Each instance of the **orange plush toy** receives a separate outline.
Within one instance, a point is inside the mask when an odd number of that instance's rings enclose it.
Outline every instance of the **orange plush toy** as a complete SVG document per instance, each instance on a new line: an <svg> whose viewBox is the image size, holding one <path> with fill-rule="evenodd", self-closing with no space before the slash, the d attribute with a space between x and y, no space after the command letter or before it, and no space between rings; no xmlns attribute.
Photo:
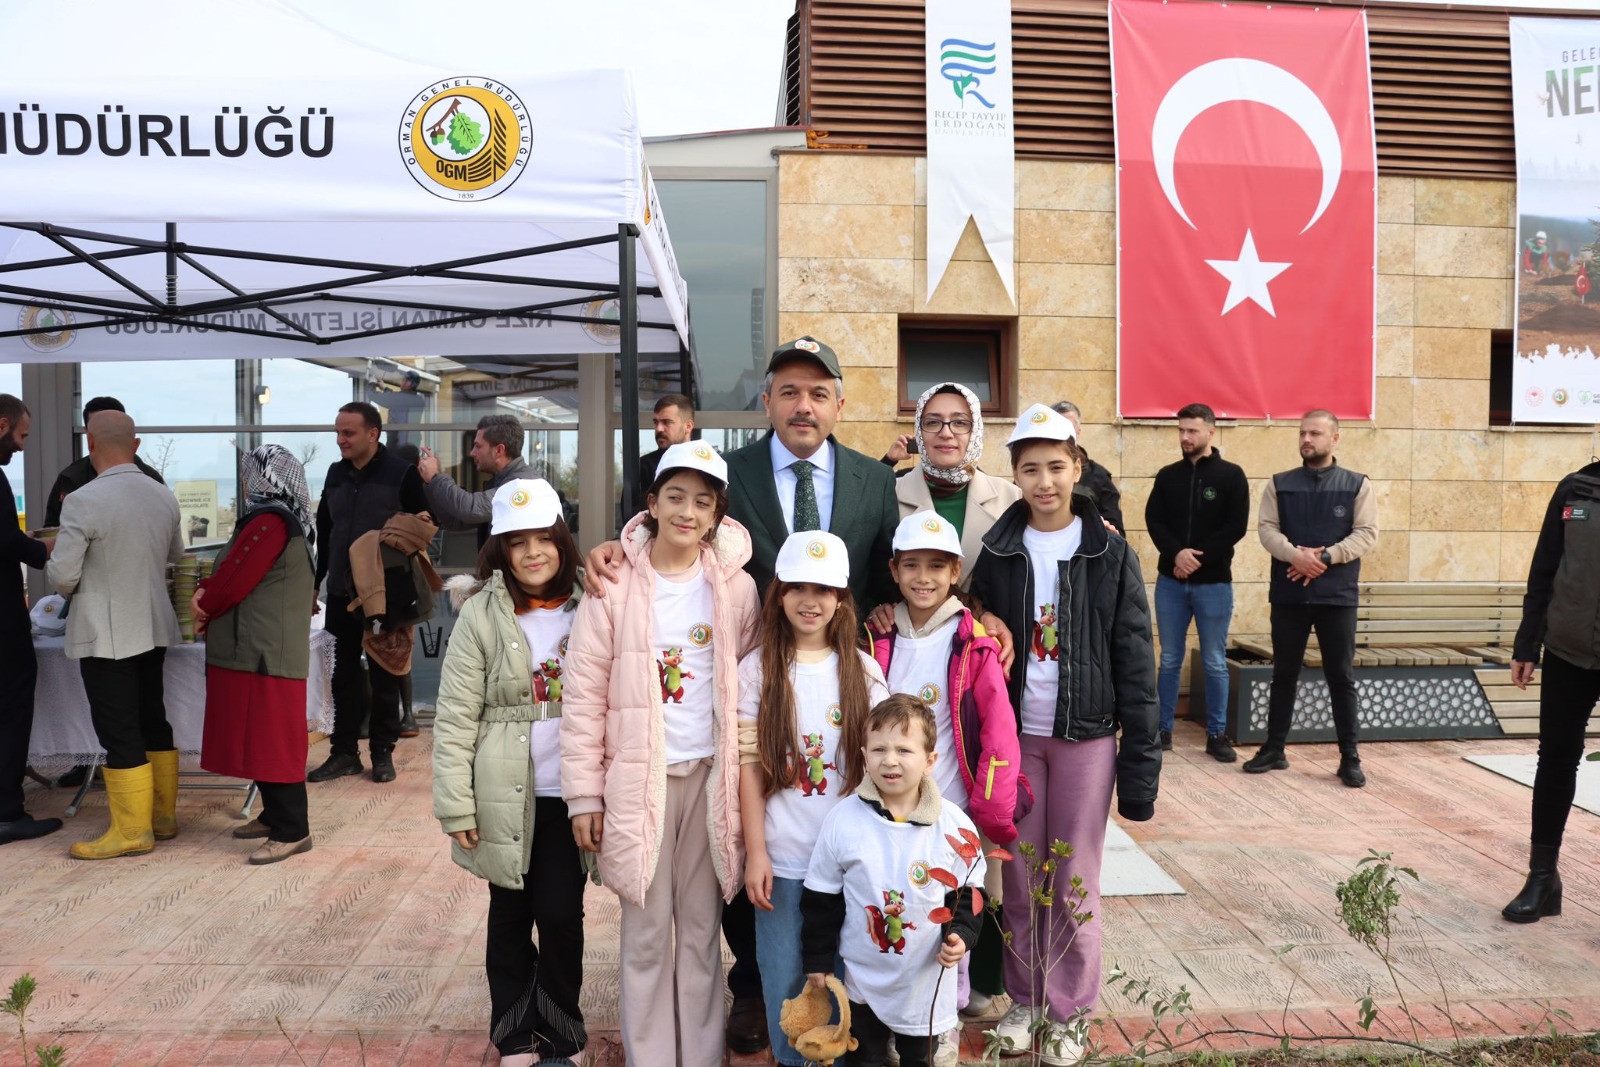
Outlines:
<svg viewBox="0 0 1600 1067"><path fill-rule="evenodd" d="M849 1002L844 986L836 976L828 975L825 982L838 1004L841 1021L834 1025L828 1024L833 1012L827 993L808 983L799 996L783 1001L780 1012L780 1028L789 1039L791 1046L802 1056L821 1067L831 1067L837 1059L858 1048L858 1041L850 1034L851 1018Z"/></svg>

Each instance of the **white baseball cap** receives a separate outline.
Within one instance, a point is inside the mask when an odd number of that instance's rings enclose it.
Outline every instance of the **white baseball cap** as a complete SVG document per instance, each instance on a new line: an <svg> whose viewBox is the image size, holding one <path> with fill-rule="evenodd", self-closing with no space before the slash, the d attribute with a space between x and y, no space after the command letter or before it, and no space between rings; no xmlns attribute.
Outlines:
<svg viewBox="0 0 1600 1067"><path fill-rule="evenodd" d="M895 530L892 545L894 552L901 552L928 549L945 552L960 558L964 557L959 536L952 525L932 510L923 510L903 518Z"/></svg>
<svg viewBox="0 0 1600 1067"><path fill-rule="evenodd" d="M491 534L499 535L525 530L550 528L563 514L558 496L549 483L541 479L518 479L504 484L497 489L492 500Z"/></svg>
<svg viewBox="0 0 1600 1067"><path fill-rule="evenodd" d="M1025 410L1019 418L1007 441L1008 445L1027 440L1075 441L1077 436L1070 419L1045 405L1035 403Z"/></svg>
<svg viewBox="0 0 1600 1067"><path fill-rule="evenodd" d="M728 472L725 460L708 444L702 441L687 441L668 447L663 453L657 468L657 480L661 479L667 472L677 469L689 469L698 471L714 479L725 487L728 482Z"/></svg>
<svg viewBox="0 0 1600 1067"><path fill-rule="evenodd" d="M847 546L837 535L821 531L800 531L788 536L777 554L774 571L779 580L795 583L810 583L836 589L847 589L849 584L849 563Z"/></svg>

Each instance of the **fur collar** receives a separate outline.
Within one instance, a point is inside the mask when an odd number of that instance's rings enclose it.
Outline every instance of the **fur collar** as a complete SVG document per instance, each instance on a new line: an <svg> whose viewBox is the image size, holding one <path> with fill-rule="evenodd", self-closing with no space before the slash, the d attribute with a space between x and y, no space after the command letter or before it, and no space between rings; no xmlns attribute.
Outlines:
<svg viewBox="0 0 1600 1067"><path fill-rule="evenodd" d="M701 566L714 567L723 578L743 568L752 555L752 543L748 531L734 519L724 517L711 544L701 543ZM635 566L648 559L648 546L652 536L643 524L645 513L640 513L628 522L622 532L621 539L625 554Z"/></svg>
<svg viewBox="0 0 1600 1067"><path fill-rule="evenodd" d="M933 825L937 821L942 810L942 797L931 773L924 777L920 786L918 803L905 821L919 825ZM894 817L883 804L881 795L875 783L870 776L865 776L856 790L857 795L888 821L895 821Z"/></svg>

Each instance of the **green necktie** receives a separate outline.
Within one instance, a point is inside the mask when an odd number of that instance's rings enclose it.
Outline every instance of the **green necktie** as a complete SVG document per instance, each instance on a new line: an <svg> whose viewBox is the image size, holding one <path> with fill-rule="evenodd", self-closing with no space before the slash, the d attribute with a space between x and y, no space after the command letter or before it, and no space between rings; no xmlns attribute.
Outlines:
<svg viewBox="0 0 1600 1067"><path fill-rule="evenodd" d="M796 477L794 504L794 515L793 532L819 530L821 526L820 517L813 477L814 464L806 460L797 460L790 466Z"/></svg>

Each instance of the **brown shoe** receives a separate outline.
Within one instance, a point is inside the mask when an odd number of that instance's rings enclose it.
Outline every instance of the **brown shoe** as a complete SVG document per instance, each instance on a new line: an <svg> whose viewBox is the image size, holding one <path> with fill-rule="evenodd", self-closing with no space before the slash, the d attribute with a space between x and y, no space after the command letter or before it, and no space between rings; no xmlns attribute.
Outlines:
<svg viewBox="0 0 1600 1067"><path fill-rule="evenodd" d="M270 834L270 829L257 817L245 824L237 827L232 832L232 837L240 840L267 838Z"/></svg>
<svg viewBox="0 0 1600 1067"><path fill-rule="evenodd" d="M253 865L263 865L279 862L293 855L310 851L313 846L312 838L308 836L296 842L277 842L269 839L249 857L248 862Z"/></svg>

